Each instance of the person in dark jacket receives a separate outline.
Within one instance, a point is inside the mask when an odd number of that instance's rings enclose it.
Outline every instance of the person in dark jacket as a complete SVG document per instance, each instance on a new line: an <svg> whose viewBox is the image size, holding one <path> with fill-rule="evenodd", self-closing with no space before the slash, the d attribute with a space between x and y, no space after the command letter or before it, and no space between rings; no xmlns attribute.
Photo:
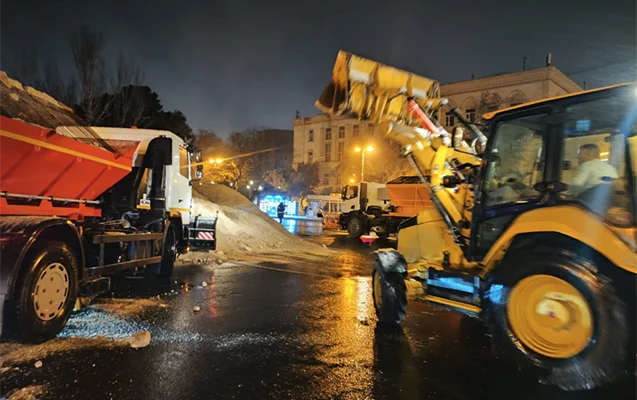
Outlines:
<svg viewBox="0 0 637 400"><path fill-rule="evenodd" d="M280 202L280 203L277 208L277 215L281 225L284 217L286 206L283 202Z"/></svg>

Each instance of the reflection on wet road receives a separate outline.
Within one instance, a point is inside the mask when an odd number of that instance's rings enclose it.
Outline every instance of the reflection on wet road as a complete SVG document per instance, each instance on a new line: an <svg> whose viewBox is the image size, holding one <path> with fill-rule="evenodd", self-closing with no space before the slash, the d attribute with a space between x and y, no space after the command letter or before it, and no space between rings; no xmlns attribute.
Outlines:
<svg viewBox="0 0 637 400"><path fill-rule="evenodd" d="M350 399L619 399L634 394L634 380L605 390L570 393L539 385L512 368L501 364L491 356L485 331L479 322L417 302L410 303L404 327L392 329L376 325L372 303L369 273L372 249L335 233L315 238L315 242L341 249L347 272L339 277L340 263L331 259L318 266L325 274L286 273L286 269L301 271L308 266L282 260L264 266L272 269L256 268L246 264L227 263L220 266L179 266L171 282L159 286L147 280L120 279L113 293L73 316L62 336L88 338L89 345L69 349L41 351L35 349L5 365L2 376L2 395L17 388L39 385L44 386L43 399ZM149 347L137 350L124 346L90 345L97 334L116 339L142 329L150 330L153 338ZM44 361L41 369L32 367L36 360ZM193 306L199 306L202 311L194 312Z"/></svg>
<svg viewBox="0 0 637 400"><path fill-rule="evenodd" d="M318 220L295 219L289 218L284 218L282 225L291 233L302 237L309 236L320 236L323 232L323 226L322 221Z"/></svg>

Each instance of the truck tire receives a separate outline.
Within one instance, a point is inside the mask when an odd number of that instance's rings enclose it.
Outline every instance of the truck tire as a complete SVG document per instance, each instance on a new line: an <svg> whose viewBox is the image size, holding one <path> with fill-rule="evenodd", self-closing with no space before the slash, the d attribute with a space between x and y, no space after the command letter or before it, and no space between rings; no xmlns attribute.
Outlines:
<svg viewBox="0 0 637 400"><path fill-rule="evenodd" d="M375 311L378 319L380 323L395 325L401 324L406 314L407 300L407 291L403 276L399 273L394 272L390 273L381 273L375 265L372 277L373 298Z"/></svg>
<svg viewBox="0 0 637 400"><path fill-rule="evenodd" d="M359 217L352 217L349 222L347 226L347 229L349 237L354 238L360 238L363 234L364 228L362 219Z"/></svg>
<svg viewBox="0 0 637 400"><path fill-rule="evenodd" d="M598 273L590 272L597 268L588 261L584 262L558 255L521 251L513 255L507 255L499 267L488 279L489 286L484 296L483 306L485 321L492 334L494 350L525 370L537 375L542 383L557 386L565 390L590 389L612 381L624 375L630 368L634 369L635 354L630 337L635 321L628 313L626 305L618 296L610 279Z"/></svg>
<svg viewBox="0 0 637 400"><path fill-rule="evenodd" d="M69 318L74 306L77 295L78 279L78 265L76 256L70 248L63 242L43 240L35 243L25 259L16 284L15 300L9 304L8 315L9 323L3 325L9 330L8 334L21 341L34 342L40 342L55 337L62 329Z"/></svg>
<svg viewBox="0 0 637 400"><path fill-rule="evenodd" d="M158 277L163 278L170 278L172 275L177 255L177 243L175 230L172 224L168 228L166 234L165 240L163 246L162 256L162 260L159 266Z"/></svg>

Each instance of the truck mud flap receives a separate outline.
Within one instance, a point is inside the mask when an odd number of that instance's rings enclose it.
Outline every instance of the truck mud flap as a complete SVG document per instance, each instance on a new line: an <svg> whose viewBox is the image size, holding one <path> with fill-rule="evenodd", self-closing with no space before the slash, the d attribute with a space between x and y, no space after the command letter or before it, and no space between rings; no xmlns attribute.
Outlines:
<svg viewBox="0 0 637 400"><path fill-rule="evenodd" d="M481 314L480 297L481 279L477 276L471 274L464 271L448 270L436 270L430 267L427 272L425 295L424 300L434 305L454 310L473 317L477 317Z"/></svg>
<svg viewBox="0 0 637 400"><path fill-rule="evenodd" d="M204 250L216 250L217 239L216 230L218 216L214 217L201 217L197 216L188 229L189 240L188 241L191 249Z"/></svg>

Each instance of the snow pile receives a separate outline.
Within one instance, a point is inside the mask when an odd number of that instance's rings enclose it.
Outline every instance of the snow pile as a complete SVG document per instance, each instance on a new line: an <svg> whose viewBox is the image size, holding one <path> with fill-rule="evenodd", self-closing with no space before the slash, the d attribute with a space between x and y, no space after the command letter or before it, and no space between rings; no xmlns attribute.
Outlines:
<svg viewBox="0 0 637 400"><path fill-rule="evenodd" d="M211 185L204 187L196 187L193 191L194 215L213 216L219 211L219 219L217 223L217 249L230 254L236 253L257 252L275 250L307 250L319 247L311 243L306 242L290 233L280 224L262 211L245 197L230 188L223 185Z"/></svg>

